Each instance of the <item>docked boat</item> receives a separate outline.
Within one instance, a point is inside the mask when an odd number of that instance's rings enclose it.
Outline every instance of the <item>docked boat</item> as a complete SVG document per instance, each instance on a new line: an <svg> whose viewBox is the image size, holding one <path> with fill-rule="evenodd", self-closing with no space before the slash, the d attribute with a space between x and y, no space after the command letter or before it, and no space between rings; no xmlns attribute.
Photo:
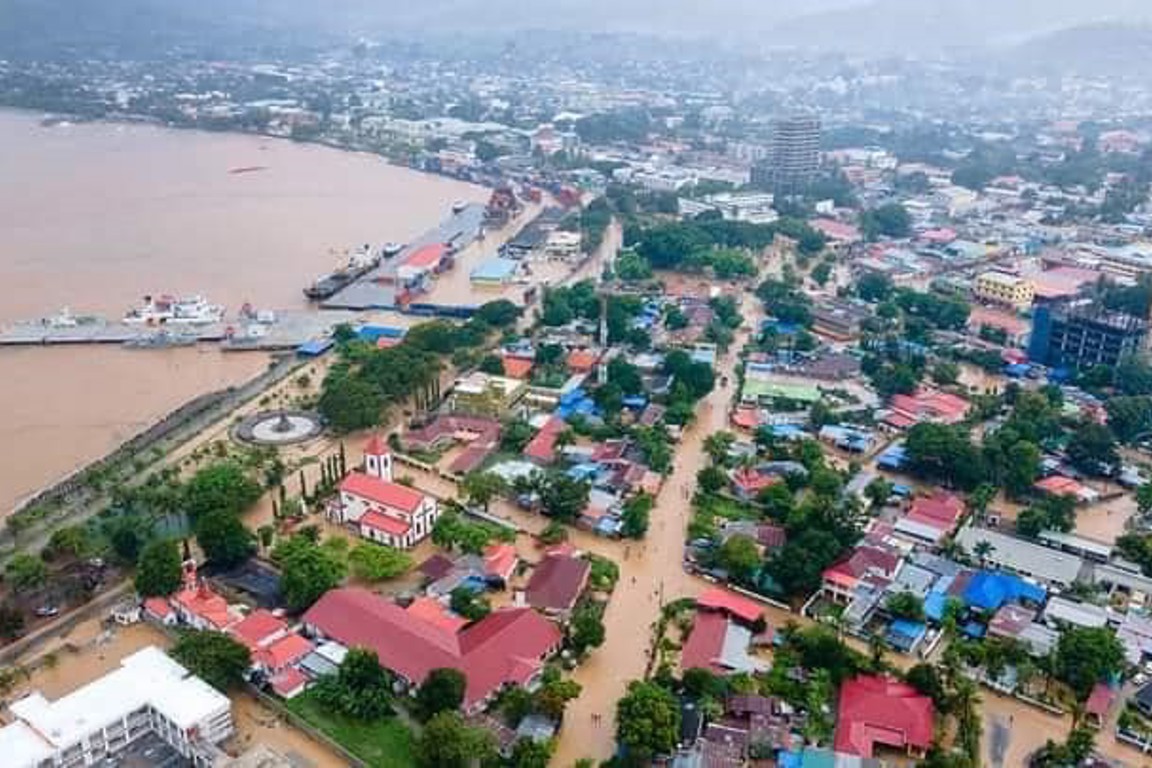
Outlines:
<svg viewBox="0 0 1152 768"><path fill-rule="evenodd" d="M335 271L321 276L310 285L304 289L305 296L312 300L323 300L332 296L379 265L381 258L381 253L376 251L370 245L366 244L349 255L345 264Z"/></svg>
<svg viewBox="0 0 1152 768"><path fill-rule="evenodd" d="M137 325L206 325L222 321L225 311L223 306L208 303L202 296L179 298L167 295L157 297L145 296L142 306L131 309L123 318L124 324Z"/></svg>
<svg viewBox="0 0 1152 768"><path fill-rule="evenodd" d="M383 257L387 259L393 258L401 253L405 247L402 243L390 242L383 246L382 251Z"/></svg>
<svg viewBox="0 0 1152 768"><path fill-rule="evenodd" d="M196 344L198 340L196 334L176 331L175 332L162 329L153 333L139 335L124 342L123 346L127 348L140 349L152 349L191 346Z"/></svg>
<svg viewBox="0 0 1152 768"><path fill-rule="evenodd" d="M454 202L451 209L453 214L459 214L463 212L468 206L467 201L459 200Z"/></svg>

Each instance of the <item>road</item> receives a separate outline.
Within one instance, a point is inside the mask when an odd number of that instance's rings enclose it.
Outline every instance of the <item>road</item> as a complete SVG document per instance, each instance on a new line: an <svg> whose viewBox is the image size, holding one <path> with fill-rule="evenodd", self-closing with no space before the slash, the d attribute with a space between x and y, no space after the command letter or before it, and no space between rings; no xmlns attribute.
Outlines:
<svg viewBox="0 0 1152 768"><path fill-rule="evenodd" d="M665 601L699 594L706 582L684 572L682 562L685 533L692 514L690 499L695 489L697 471L707 464L702 442L709 434L727 427L727 412L733 388L717 386L700 404L696 422L686 432L677 451L673 469L656 500L651 526L645 541L631 546L627 557L617 559L622 576L605 613L606 642L572 675L583 687L582 695L570 704L552 765L568 768L581 758L609 759L615 749L615 702L624 694L627 682L644 676L652 629L659 616L662 596ZM747 342L750 328L758 327L761 314L758 306L748 308L746 327L739 332L728 353L717 362L717 380L726 375L734 384L738 350Z"/></svg>

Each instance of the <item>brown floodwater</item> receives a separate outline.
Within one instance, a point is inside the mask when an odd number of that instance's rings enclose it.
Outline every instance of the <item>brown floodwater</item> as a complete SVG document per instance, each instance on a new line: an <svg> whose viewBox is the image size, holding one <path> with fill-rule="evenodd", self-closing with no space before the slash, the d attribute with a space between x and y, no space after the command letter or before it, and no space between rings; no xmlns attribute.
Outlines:
<svg viewBox="0 0 1152 768"><path fill-rule="evenodd" d="M94 124L42 127L36 114L0 110L0 296L0 323L46 317L67 305L75 314L94 314L116 319L148 293L199 294L234 311L244 302L272 309L303 308L301 289L317 275L336 266L345 250L364 242L406 241L437 224L456 200L485 201L487 193L481 188L394 167L373 156L259 137L166 130L150 126ZM221 354L208 347L161 351L71 347L63 348L0 349L0 516L44 485L97 457L193 395L248 379L268 363L262 354ZM238 168L261 169L231 174Z"/></svg>

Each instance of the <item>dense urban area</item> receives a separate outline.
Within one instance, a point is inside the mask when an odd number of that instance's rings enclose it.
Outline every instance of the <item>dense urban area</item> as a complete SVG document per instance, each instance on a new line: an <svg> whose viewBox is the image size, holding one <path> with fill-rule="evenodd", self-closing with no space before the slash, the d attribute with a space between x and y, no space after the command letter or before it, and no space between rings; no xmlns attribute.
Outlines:
<svg viewBox="0 0 1152 768"><path fill-rule="evenodd" d="M273 49L231 58L184 47L164 55L50 56L31 45L0 64L0 106L37 111L46 130L93 121L245 133L378 155L393 164L481 185L486 203L457 203L442 226L417 242L368 244L363 261L301 288L313 301L303 332L252 329L222 343L276 349L276 362L250 390L173 415L176 420L43 492L6 518L0 537L0 762L7 766L436 767L742 766L971 768L1151 765L1152 728L1152 92L1137 78L1107 73L1048 75L974 63L739 53L628 36L543 32L498 43L471 38ZM36 342L85 343L120 326L90 332L65 315L36 324ZM24 326L0 332L0 343L28 343Z"/></svg>

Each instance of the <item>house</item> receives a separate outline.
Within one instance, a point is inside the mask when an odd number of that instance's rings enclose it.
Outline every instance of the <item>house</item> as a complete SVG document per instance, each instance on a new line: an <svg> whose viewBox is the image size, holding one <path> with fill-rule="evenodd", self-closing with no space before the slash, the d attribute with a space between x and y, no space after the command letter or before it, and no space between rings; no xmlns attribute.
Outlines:
<svg viewBox="0 0 1152 768"><path fill-rule="evenodd" d="M511 579L519 563L519 558L514 544L506 542L498 542L489 545L484 549L483 556L486 574L491 581L506 585Z"/></svg>
<svg viewBox="0 0 1152 768"><path fill-rule="evenodd" d="M434 524L440 513L436 499L415 489L393 482L393 456L379 437L374 437L365 448L363 471L351 473L341 481L337 498L329 507L327 516L334 521L354 528L361 537L386 545L409 550L430 535Z"/></svg>
<svg viewBox="0 0 1152 768"><path fill-rule="evenodd" d="M500 421L489 418L456 414L439 414L432 422L418 429L408 431L402 438L405 448L431 452L456 444L464 445L465 449L456 457L448 468L450 474L461 475L476 470L498 446L501 429ZM522 361L518 358L505 358L505 364L510 360Z"/></svg>
<svg viewBox="0 0 1152 768"><path fill-rule="evenodd" d="M780 476L763 471L758 467L741 466L732 471L730 478L730 483L733 493L738 497L744 500L755 500L761 491L783 481Z"/></svg>
<svg viewBox="0 0 1152 768"><path fill-rule="evenodd" d="M952 532L964 514L965 508L964 502L956 495L941 491L930 496L915 498L906 514L895 522L895 530L916 540L935 545Z"/></svg>
<svg viewBox="0 0 1152 768"><path fill-rule="evenodd" d="M567 617L572 611L587 585L591 569L590 563L586 560L570 556L554 555L546 557L534 570L526 588L526 597L528 604L548 615Z"/></svg>
<svg viewBox="0 0 1152 768"><path fill-rule="evenodd" d="M753 640L753 633L749 627L733 621L723 612L701 609L696 612L692 630L684 644L681 655L681 666L684 671L695 668L705 669L718 674L751 673L766 669L767 665L751 656L749 650Z"/></svg>
<svg viewBox="0 0 1152 768"><path fill-rule="evenodd" d="M538 680L547 659L558 651L564 636L555 625L529 608L500 608L462 630L454 632L427 622L386 599L367 590L358 588L340 588L329 591L304 614L303 623L314 636L340 643L344 648L365 647L375 652L381 664L409 686L418 686L435 668L456 668L465 675L466 687L463 708L469 714L482 710L496 693L506 686L529 686Z"/></svg>
<svg viewBox="0 0 1152 768"><path fill-rule="evenodd" d="M1118 691L1104 682L1097 682L1093 688L1085 705L1085 719L1088 724L1098 729L1103 727L1110 711L1115 704Z"/></svg>
<svg viewBox="0 0 1152 768"><path fill-rule="evenodd" d="M924 388L912 395L897 394L892 396L884 422L901 430L923 422L946 424L956 424L966 417L971 407L970 402L959 396L930 389Z"/></svg>
<svg viewBox="0 0 1152 768"><path fill-rule="evenodd" d="M513 413L515 409L527 392L526 382L514 378L489 374L479 371L475 371L455 381L447 400L449 409L456 413L464 413L501 419Z"/></svg>
<svg viewBox="0 0 1152 768"><path fill-rule="evenodd" d="M1152 681L1141 687L1130 699L1130 703L1134 705L1139 711L1147 717L1152 717Z"/></svg>
<svg viewBox="0 0 1152 768"><path fill-rule="evenodd" d="M848 603L853 600L857 587L866 582L888 583L896 576L901 564L900 556L887 548L869 544L862 544L823 572L822 592L835 602Z"/></svg>
<svg viewBox="0 0 1152 768"><path fill-rule="evenodd" d="M965 583L961 582L963 590L960 596L965 605L969 608L993 614L1003 606L1010 603L1025 603L1038 606L1043 604L1048 592L1041 586L1027 581L1015 574L996 571L981 570L970 574Z"/></svg>
<svg viewBox="0 0 1152 768"><path fill-rule="evenodd" d="M1093 503L1099 500L1100 496L1099 492L1085 486L1073 479L1060 475L1052 475L1037 481L1034 485L1035 489L1054 496L1071 496L1079 503Z"/></svg>
<svg viewBox="0 0 1152 768"><path fill-rule="evenodd" d="M907 684L885 677L860 676L845 682L841 687L834 743L835 751L867 758L873 757L878 746L903 750L913 756L922 757L932 744L934 732L934 712L931 699Z"/></svg>
<svg viewBox="0 0 1152 768"><path fill-rule="evenodd" d="M557 416L551 416L524 448L522 455L540 464L549 464L555 461L556 444L559 436L567 427L566 421Z"/></svg>
<svg viewBox="0 0 1152 768"><path fill-rule="evenodd" d="M764 618L764 608L760 603L729 590L721 587L711 587L699 595L696 602L697 608L705 611L721 613L751 626L759 624Z"/></svg>
<svg viewBox="0 0 1152 768"><path fill-rule="evenodd" d="M957 532L955 541L969 553L975 553L977 547L986 542L989 547L982 559L987 564L1050 584L1066 587L1079 579L1084 563L1079 557L989 529L966 525Z"/></svg>

